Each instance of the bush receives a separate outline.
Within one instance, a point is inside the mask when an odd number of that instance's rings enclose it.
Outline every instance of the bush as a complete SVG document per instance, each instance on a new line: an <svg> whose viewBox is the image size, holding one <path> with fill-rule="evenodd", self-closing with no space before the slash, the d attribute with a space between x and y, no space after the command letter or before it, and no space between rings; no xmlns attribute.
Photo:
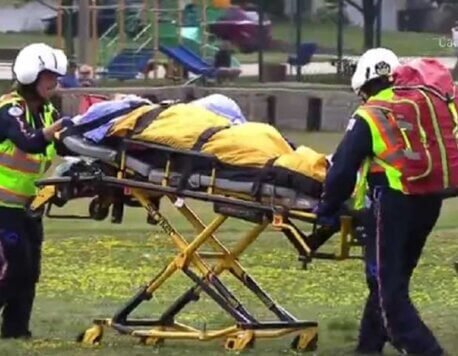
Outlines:
<svg viewBox="0 0 458 356"><path fill-rule="evenodd" d="M328 6L325 6L318 8L316 13L312 20L316 23L324 24L329 23L336 24L338 21L338 8L336 7ZM345 25L349 24L349 21L344 9L344 16L343 20L344 24Z"/></svg>

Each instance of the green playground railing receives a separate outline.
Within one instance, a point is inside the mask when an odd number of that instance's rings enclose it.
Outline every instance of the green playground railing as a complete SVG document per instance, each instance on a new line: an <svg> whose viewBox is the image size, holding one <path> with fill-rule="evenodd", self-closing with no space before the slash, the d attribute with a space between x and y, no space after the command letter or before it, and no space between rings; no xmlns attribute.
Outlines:
<svg viewBox="0 0 458 356"><path fill-rule="evenodd" d="M118 50L118 38L119 40L118 31L118 24L114 23L99 39L98 67L99 66L105 67Z"/></svg>
<svg viewBox="0 0 458 356"><path fill-rule="evenodd" d="M131 10L126 16L124 23L125 36L124 37L125 41L121 41L120 31L120 27L117 21L104 32L99 38L99 42L98 65L103 67L107 66L114 56L124 49L136 49L145 46L146 39L144 38L148 31L149 25L141 27L140 12Z"/></svg>
<svg viewBox="0 0 458 356"><path fill-rule="evenodd" d="M146 25L142 25L140 11L130 11L125 18L124 26L125 30L124 42L121 44L120 27L117 21L99 38L98 66L106 67L115 56L124 49L141 50L154 47L155 26L150 20ZM190 25L188 20L192 20L197 26L191 26L181 27L180 32L178 31L176 19L170 16L162 16L159 20L159 44L167 46L174 46L178 45L180 35L182 44L204 58L208 63L214 63L214 58L219 49L214 43L209 43L202 45L204 34L207 39L212 37L212 35L203 31L202 27L200 27L200 15L192 18L191 14L183 12L183 23ZM217 9L207 8L207 22L211 23L221 16L221 10ZM236 57L232 57L231 67L240 68L241 64ZM200 9L198 6L196 12L200 14Z"/></svg>

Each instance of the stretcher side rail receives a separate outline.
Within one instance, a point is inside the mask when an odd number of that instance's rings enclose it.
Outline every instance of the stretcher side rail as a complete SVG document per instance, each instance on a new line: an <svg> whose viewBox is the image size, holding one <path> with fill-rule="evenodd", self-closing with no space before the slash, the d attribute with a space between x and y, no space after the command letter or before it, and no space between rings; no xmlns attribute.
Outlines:
<svg viewBox="0 0 458 356"><path fill-rule="evenodd" d="M112 223L118 223L122 222L123 206L130 205L128 199L124 199L124 189L135 187L159 194L171 194L178 197L189 198L215 203L214 211L218 213L252 222L259 222L267 216L274 226L279 227L286 222L284 229L279 228L286 236L298 251L299 255L305 266L310 260L309 249L301 243L308 238L288 219L297 219L311 223L315 226L316 218L311 212L312 208L311 201L281 186L277 187L268 183L263 185L264 195L261 200L252 201L249 188L244 188L250 183L236 183L236 188L231 182L229 189L228 180L216 178L216 169L213 169L211 177L200 178L190 170L181 175L176 175L170 168L171 164L166 163L164 170L154 170L153 166L138 159L126 153L129 144L142 145L150 150L156 150L160 152L167 152L171 155L202 156L207 161L216 162L215 157L197 152L171 148L164 146L128 139L123 142L122 160L131 170L133 175L140 174L139 181L130 179L130 186L121 184L117 185L117 195L123 199L114 199L116 204L112 204ZM120 173L118 160L119 152L112 148L95 145L75 136L68 136L63 141L69 149L79 154L97 158L112 167L111 175L127 179L129 173L124 171ZM346 227L345 234L341 231L341 247L337 254L317 254L316 250L334 234L318 234L312 233L310 239L317 242L313 255L320 258L339 259L349 258L351 246L361 246ZM96 220L103 220L109 215L110 200L107 205L100 200L91 202L90 209ZM237 199L229 192L231 198L227 198L225 192L218 189L225 186L228 190L235 189L243 195L237 194ZM56 216L50 214L50 204L46 216L56 218ZM196 190L204 188L208 191L206 193ZM63 185L71 183L65 179ZM296 243L300 240L299 247ZM214 194L216 190L220 194Z"/></svg>
<svg viewBox="0 0 458 356"><path fill-rule="evenodd" d="M148 150L148 152L157 152L164 155L167 158L166 173L168 180L169 169L172 169L172 159L178 157L186 159L178 165L173 164L174 171L182 174L178 182L178 188L180 191L186 188L189 182L188 179L194 172L199 171L199 169L203 164L211 170L212 181L216 179L216 169L222 164L216 156L200 152L194 149L188 150L174 148L164 145L126 138L124 139L119 147L121 157L126 156L131 152L133 147L140 147Z"/></svg>
<svg viewBox="0 0 458 356"><path fill-rule="evenodd" d="M67 148L78 155L95 158L118 170L117 175L128 176L129 172L137 176L141 180L148 180L159 184L166 185L176 182L180 189L205 187L209 193L215 192L220 184L224 181L227 188L229 180L224 178L228 168L232 177L239 169L243 174L243 179L231 178L231 182L237 182L238 187L245 186L244 192L248 199L260 198L253 196L253 186L246 188L249 181L245 178L246 168L225 167L215 156L204 154L194 151L176 149L154 144L144 143L145 147L150 147L147 152L152 154L142 159L135 150L129 151L129 143L124 141L115 148L96 145L78 137L66 137L63 141ZM274 182L265 182L260 185L261 195L284 196L294 201L299 195L307 195L307 192L299 192ZM161 162L156 162L154 157L160 157ZM180 161L178 157L186 157ZM229 189L234 189L233 183ZM129 140L135 143L140 141Z"/></svg>
<svg viewBox="0 0 458 356"><path fill-rule="evenodd" d="M158 151L161 157L166 157L167 161L158 171L153 164L146 163L132 155L126 153L126 144L123 148L124 150L121 154L112 148L102 147L89 143L81 139L74 137L67 137L63 141L70 150L80 155L84 155L96 158L118 170L117 176L119 176L120 166L119 160L124 162L121 174L124 177L129 175L129 172L124 172L125 169L138 176L139 180L147 180L157 184L178 186L179 190L183 190L185 187L194 189L205 188L207 192L212 193L219 189L222 185L226 187L230 186L229 190L236 188L241 193L251 200L252 183L244 182L235 183L229 184L230 181L224 178L217 178L220 172L216 157L199 154L200 157L205 156L206 161L211 163L211 175L207 176L201 174L198 168L196 170L192 165L193 160L186 159L183 165L178 164L174 159L166 154L161 154L165 151L163 146L153 145L152 147ZM262 185L263 195L272 197L272 199L281 198L287 200L293 201L297 199L298 193L288 188L267 183ZM196 154L192 152L166 148L170 155L184 155L191 156ZM303 204L302 209L310 205L306 198L301 200ZM210 168L207 164L205 169ZM120 160L118 156L122 156Z"/></svg>
<svg viewBox="0 0 458 356"><path fill-rule="evenodd" d="M292 219L299 219L313 224L315 220L314 214L301 211L289 210L282 206L276 205L263 205L262 203L242 200L237 198L227 197L169 187L162 186L149 183L136 181L131 179L110 177L100 175L92 177L83 177L83 182L87 185L112 187L118 190L117 199L118 204L122 204L126 201L124 193L128 189L140 189L143 191L164 195L178 196L181 198L189 198L214 203L218 203L240 208L261 213L259 219L251 222L261 223L266 220L271 223L273 227L283 232L297 252L304 267L312 261L311 250L307 243L307 238L301 230L289 220ZM74 216L72 218L76 218L102 220L108 216L109 212L109 206L104 206L99 200L93 200L89 206L90 215L82 217ZM38 187L52 186L57 187L77 183L74 177L58 177L44 179L37 182ZM121 223L123 209L118 206L113 205L112 216L112 222ZM50 218L70 218L69 216L51 215L52 202L46 205L45 215ZM37 210L39 207L31 205L30 210Z"/></svg>
<svg viewBox="0 0 458 356"><path fill-rule="evenodd" d="M315 244L320 247L339 229L325 236L319 233L306 236L291 220L301 220L312 224L316 224L316 217L313 213L299 210L291 209L281 205L269 204L229 197L189 190L181 190L177 188L148 183L125 178L118 178L107 176L100 175L92 177L82 177L85 184L90 184L94 186L108 186L116 189L119 203L134 206L129 200L124 193L130 189L140 189L144 191L153 193L157 196L169 195L184 198L190 198L215 204L215 212L221 212L216 209L217 203L243 210L247 212L251 211L259 215L259 220L249 221L259 223L267 219L272 226L282 231L296 250L305 268L313 258L326 259L343 259L350 258L350 248L352 244L349 238L351 221L343 222L340 230L341 239L345 239L346 243L342 243L341 251L339 255L311 250L309 244ZM36 184L41 187L48 186L63 186L77 182L74 177L58 177L56 178L48 178L40 181ZM100 208L100 201L95 200L89 205L90 215L97 220L102 220L108 216L108 206ZM120 223L122 219L118 210L117 214L113 205L112 222ZM49 203L46 212L47 217L56 217L50 215L51 208ZM225 210L225 215L243 219L243 217L232 215Z"/></svg>
<svg viewBox="0 0 458 356"><path fill-rule="evenodd" d="M217 203L224 203L257 210L267 213L280 214L284 216L290 216L308 222L313 223L316 217L315 214L302 211L289 210L280 205L267 205L257 202L222 196L190 190L183 190L181 191L176 188L148 183L125 178L118 178L100 175L102 176L83 177L81 182L96 184L103 184L122 189L129 188L140 189L157 193L168 194L178 196L181 198L190 198L202 201ZM55 177L40 180L36 183L38 187L42 187L51 185L58 186L77 182L74 177Z"/></svg>

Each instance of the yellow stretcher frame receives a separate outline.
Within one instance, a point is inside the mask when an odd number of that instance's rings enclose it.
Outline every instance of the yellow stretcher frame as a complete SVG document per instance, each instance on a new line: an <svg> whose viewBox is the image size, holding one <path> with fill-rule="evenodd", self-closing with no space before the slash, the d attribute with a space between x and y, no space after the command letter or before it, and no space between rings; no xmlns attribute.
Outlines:
<svg viewBox="0 0 458 356"><path fill-rule="evenodd" d="M226 350L241 351L252 346L255 340L276 338L289 334L296 334L291 346L296 351L312 351L317 348L318 332L318 323L314 321L302 321L297 319L272 299L256 282L241 265L238 259L269 225L284 232L303 257L311 258L312 254L299 229L289 219L297 219L314 222L315 214L297 210L286 211L273 203L270 205L217 195L217 188L211 185L206 193L178 189L169 185L171 158L168 158L162 186L126 178L129 173L125 165L126 152L122 151L120 155L117 177L100 175L89 177L67 177L46 179L38 183L41 188L39 193L29 207L32 212L40 211L43 207L48 206L48 215L53 199L60 196L62 187L78 184L88 186L111 188L118 192L122 191L146 210L151 222L159 226L165 234L171 238L178 251L173 260L111 318L93 320L94 325L79 336L78 341L91 345L100 343L105 328L109 327L123 334L138 338L142 343L150 345L160 345L167 339L178 339L204 341L224 338ZM246 209L253 209L262 214L262 219L254 223L253 228L248 231L232 249L228 248L214 235L230 216L218 213L208 225L204 224L185 202L183 198L188 198L228 204ZM228 314L235 320L233 325L222 329L212 330L200 330L178 322L174 319L186 305L197 300L203 291L212 299ZM165 281L178 271L184 273L195 285L181 296L157 319L128 319L130 313L143 302L149 300L161 287ZM261 322L251 315L238 299L222 282L219 277L223 272L229 272L250 291L279 319L272 322ZM164 197L168 198L174 206L194 228L196 234L190 242L174 228L168 219L160 213L157 201ZM344 259L349 257L354 237L350 217L341 217L341 252L334 257L338 259ZM98 206L117 205L112 201L103 202L104 197L99 197ZM199 250L204 247L210 247L214 252L203 252ZM215 169L212 174L213 180L216 175ZM108 195L108 200L117 195Z"/></svg>

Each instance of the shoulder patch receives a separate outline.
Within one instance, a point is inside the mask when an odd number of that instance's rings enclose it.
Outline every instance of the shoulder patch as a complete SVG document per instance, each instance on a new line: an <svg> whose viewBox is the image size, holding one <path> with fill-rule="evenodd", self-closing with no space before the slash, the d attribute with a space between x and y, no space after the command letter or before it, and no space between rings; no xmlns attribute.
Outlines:
<svg viewBox="0 0 458 356"><path fill-rule="evenodd" d="M351 118L349 121L348 125L347 126L346 131L351 131L353 128L356 122L356 119L355 118Z"/></svg>
<svg viewBox="0 0 458 356"><path fill-rule="evenodd" d="M10 115L16 117L22 116L24 113L23 109L18 106L13 106L9 108L8 113Z"/></svg>

